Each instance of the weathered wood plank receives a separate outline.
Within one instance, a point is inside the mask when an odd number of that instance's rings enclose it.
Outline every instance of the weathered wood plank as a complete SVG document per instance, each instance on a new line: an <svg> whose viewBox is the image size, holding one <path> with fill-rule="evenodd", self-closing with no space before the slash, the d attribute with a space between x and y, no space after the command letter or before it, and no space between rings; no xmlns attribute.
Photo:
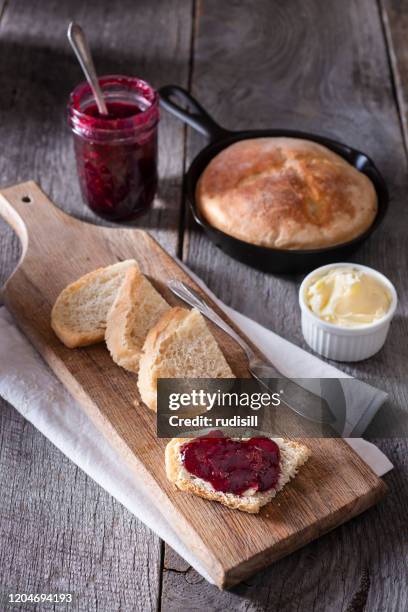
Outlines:
<svg viewBox="0 0 408 612"><path fill-rule="evenodd" d="M5 593L73 593L73 604L62 608L88 611L101 610L136 610L141 612L157 610L159 593L161 546L160 540L106 492L98 486L5 402L0 399L0 582L1 610L16 608L6 605ZM53 609L52 605L46 605L40 609Z"/></svg>
<svg viewBox="0 0 408 612"><path fill-rule="evenodd" d="M338 3L330 2L322 12L315 1L283 3L259 2L250 19L244 19L250 10L249 3L224 2L220 4L210 0L201 4L197 29L193 92L221 124L232 129L285 126L318 132L345 141L370 153L387 178L391 193L390 213L382 227L359 251L356 260L370 264L385 272L401 289L407 285L407 271L396 265L396 260L403 260L407 253L404 226L408 218L408 210L403 199L406 184L405 161L398 118L393 99L385 48L378 16L370 1ZM291 318L287 304L297 304L297 294L300 278L267 275L237 263L211 245L206 237L194 227L186 237L184 248L186 262L206 280L214 291L232 305L293 341L304 346L299 323L298 310ZM408 355L398 340L404 325L403 317L408 307L401 302L396 327L386 350L363 367L382 367L385 357L397 366ZM205 143L202 136L190 132L189 145L189 160ZM321 35L315 37L317 23Z"/></svg>
<svg viewBox="0 0 408 612"><path fill-rule="evenodd" d="M46 3L36 0L27 4L24 0L15 0L6 9L2 21L2 51L0 57L0 72L3 76L0 104L1 123L0 134L3 150L8 153L2 162L0 182L3 186L31 179L36 180L58 205L76 216L94 222L103 223L82 204L77 181L70 131L66 123L66 106L69 94L76 84L84 78L66 38L66 29L69 21L74 19L81 23L88 35L97 68L100 73L110 74L115 73L136 74L148 80L156 87L169 80L187 84L190 43L191 18L190 3L183 0L174 0L150 3L127 0L119 4L113 3L50 0ZM181 182L184 152L184 128L164 116L160 126L160 192L150 213L137 220L136 224L152 231L162 244L172 252L177 250Z"/></svg>
<svg viewBox="0 0 408 612"><path fill-rule="evenodd" d="M398 243L393 242L393 231L397 221L388 224L385 236L389 242L375 240L375 247L378 251L378 267L384 263L386 272L394 266L393 260L387 263L390 241L402 261L406 253L405 244L401 237L406 217L402 210L402 195L405 185L400 168L405 164L400 155L401 148L396 139L397 129L394 107L389 98L389 80L384 71L385 57L382 40L377 26L372 30L372 24L376 25L375 10L372 3L364 2L357 6L344 8L344 14L349 13L347 18L354 25L351 30L343 25L327 50L327 39L334 34L333 27L339 20L340 7L326 6L327 15L321 18L321 8L311 7L311 2L295 3L272 3L266 14L262 2L257 3L258 17L248 3L237 3L225 2L227 14L221 6L217 9L214 1L208 0L199 7L208 23L206 31L200 21L199 39L207 31L208 39L207 46L214 44L214 56L209 57L213 63L205 62L199 52L196 60L199 70L195 83L201 83L200 91L196 89L205 104L217 114L217 99L226 96L225 103L234 98L234 113L227 109L217 116L231 127L238 127L245 124L262 127L280 120L305 128L316 126L317 100L323 95L324 101L322 130L342 138L342 122L349 126L344 133L348 135L350 143L360 144L364 149L366 140L370 145L373 156L377 159L376 151L384 144L380 159L382 167L386 165L388 177L392 179L393 205L402 212L401 229L397 231ZM173 572L166 572L166 580L175 581L170 594L169 585L165 583L163 593L163 610L174 609L178 600L181 609L191 603L189 609L224 609L232 605L232 609L275 609L273 596L282 585L279 575L279 567L288 580L294 571L289 587L282 591L283 595L290 593L290 587L295 587L293 603L284 598L282 609L295 609L300 603L304 608L302 584L310 581L314 589L315 599L311 595L304 602L315 601L314 610L327 610L326 604L335 608L338 602L344 610L349 597L358 587L360 573L346 585L344 599L342 599L340 581L328 584L328 593L324 594L325 586L324 577L328 567L333 567L333 576L343 578L344 572L349 579L348 565L357 548L365 556L373 555L377 562L372 575L368 609L384 609L401 610L407 607L403 592L404 576L400 577L401 559L399 543L394 542L390 525L395 525L395 530L403 532L405 516L402 512L407 501L402 460L405 452L404 446L396 447L389 457L401 467L387 479L394 493L382 506L307 548L305 555L299 553L279 563L275 571L262 573L258 587L255 583L249 595L232 599L223 599L219 593L213 589L205 590L205 583L194 593L190 584L194 579L192 570L188 570L191 577L181 580L182 576ZM243 284L244 273L238 274L239 269L235 263L226 265L230 260L225 256L214 258L214 251L206 251L206 256L196 261L195 268L223 298L295 341L302 342L296 317L290 316L284 307L285 301L294 305L295 293L291 282L286 279L270 279L246 269L245 275L251 280ZM20 137L20 141L28 149L25 158L34 157L37 173L36 177L62 206L66 199L68 210L77 210L75 202L74 186L61 178L62 171L57 169L56 184L47 176L46 169L49 164L49 158L44 159L41 170L41 153L35 156L33 143ZM17 244L7 232L7 238L1 242L2 248L2 281L16 262ZM19 144L14 144L13 160L2 173L6 177L1 184L32 178L18 163ZM95 4L87 3L89 13L97 17L99 38L102 45L104 27L108 29L110 41L112 33L109 25L102 26L113 3L98 6L102 17L95 13ZM357 45L357 63L361 65L356 74L356 83L353 74L342 57L343 41L348 44L347 58L350 54L350 46ZM315 566L317 554L328 560L330 548L335 549L340 548L344 558L339 560L338 566L318 564L315 571L308 569ZM178 193L180 173L176 170L165 175L170 177L165 182L168 189L166 198L173 200L173 194ZM407 332L403 317L406 321L406 311L400 310L399 326L392 336L393 347L398 348L400 334ZM292 98L286 94L298 90L303 99L302 109L291 108L289 104ZM61 3L47 3L46 20L50 25L50 15L58 15L52 19L57 21ZM406 267L401 265L394 273L394 279L400 284L406 283ZM168 77L164 77L160 83L175 81L185 85L185 77L167 71ZM375 552L373 542L378 536L379 525L383 527L385 535L391 538L388 544L383 537ZM293 59L288 63L296 68L293 83L285 83L291 68L283 60L289 55ZM32 55L24 51L24 61L17 67L31 72L28 59L32 62ZM383 372L383 359L379 356L373 361L373 373ZM362 94L364 112L359 119L355 109ZM317 64L318 71L324 69L327 78L321 80L312 74ZM337 105L336 96L339 96L338 116L334 120L329 108ZM0 61L3 72L10 64L10 60L1 54ZM230 75L222 88L219 73L223 76L229 66ZM179 67L169 60L167 68L181 70L184 62L181 58ZM30 37L28 31L21 33L12 31L12 36L21 36L21 41ZM254 81L243 87L243 79L249 74L254 74ZM198 148L202 142L198 138L191 142L190 157L194 146ZM254 291L261 302L256 312L253 297ZM20 53L19 44L11 45L11 54ZM265 43L258 58L254 51L260 43ZM265 92L268 96L269 103L262 108L260 103L264 97ZM356 41L355 29L362 30L362 40ZM364 520L364 528L356 531L354 524ZM371 108L373 113L372 124L365 124ZM337 535L343 531L351 536L345 541ZM319 29L319 36L316 36L316 24L320 23L320 18L325 22ZM240 284L246 288L246 292L238 293L235 288ZM374 528L366 517L370 517L375 512ZM41 65L49 58L45 48ZM171 157L178 159L178 152L171 149ZM386 372L393 371L386 357ZM294 566L285 567L293 558L297 559ZM241 107L242 117L236 116L237 106ZM194 249L190 254L189 265L193 264ZM18 132L22 133L29 128L20 125ZM298 577L307 570L304 583ZM364 372L365 364L357 370L361 376ZM162 21L167 22L172 17L166 14ZM146 30L150 40L152 31L149 26ZM161 56L165 65L167 56L164 52ZM32 75L39 75L40 71L32 69ZM172 128L172 120L165 119L166 123ZM359 260L368 261L362 252ZM38 11L38 3L29 3ZM131 14L139 14L139 5ZM136 44L140 33L135 29ZM89 480L85 490L94 485ZM235 73L235 82L231 82L231 74ZM244 25L247 31L244 36L241 29ZM37 37L43 32L36 31L33 38ZM368 257L374 252L374 247L368 251ZM345 87L345 80L350 80L350 86ZM68 20L75 10L70 8ZM125 52L116 50L116 57ZM30 10L26 2L23 11ZM307 75L301 75L306 65ZM47 139L50 144L52 134L48 134ZM121 33L124 20L120 19ZM60 158L65 160L65 153L61 153ZM208 34L210 25L214 34ZM319 580L319 567L323 573ZM217 25L220 16L224 21ZM173 26L167 29L174 34ZM307 52L312 44L312 54ZM13 58L14 67L19 62ZM379 64L378 75L374 69ZM61 122L60 133L65 128ZM356 12L361 16L356 21ZM370 38L370 49L366 38ZM368 71L364 66L368 60ZM157 3L154 3L157 17ZM3 95L0 104L5 103ZM398 357L392 362L398 364ZM4 42L4 32L0 30ZM296 52L296 42L300 48ZM396 168L398 176L393 176ZM225 267L225 277L221 264ZM364 566L360 563L358 571ZM16 114L15 121L21 116ZM321 52L317 49L321 43ZM205 69L208 75L205 81ZM236 37L233 41L234 28ZM262 593L257 597L257 590ZM201 39L201 50L204 43ZM208 13L213 15L212 21ZM382 513L377 517L379 509ZM297 578L300 586L295 583Z"/></svg>
<svg viewBox="0 0 408 612"><path fill-rule="evenodd" d="M4 186L34 177L62 208L80 218L100 223L81 203L69 133L64 116L68 93L83 76L64 36L68 22L74 18L84 26L89 38L99 72L136 74L159 86L170 80L187 85L190 47L191 19L190 1L170 0L148 3L126 0L120 3L110 3L50 0L50 2L14 0L7 4L0 26L1 41L0 70L2 77L2 94L0 98L0 135L3 153L0 165L0 184ZM0 585L15 590L62 590L69 587L81 597L76 609L153 610L158 606L160 547L158 539L69 462L47 441L12 410L3 407L0 450L3 461L0 498L1 536ZM160 192L152 212L140 220L141 226L146 227L173 253L177 251L181 181L184 153L184 128L164 116L160 125ZM20 251L19 241L4 223L0 221L0 285L7 278L17 263ZM29 464L33 452L35 461L30 471L25 470L27 463L10 462L10 452L16 458L21 447ZM7 530L12 525L13 547L8 546ZM14 499L9 498L14 486L22 490ZM28 472L31 481L23 479Z"/></svg>
<svg viewBox="0 0 408 612"><path fill-rule="evenodd" d="M405 196L407 187L406 162L378 10L370 0L325 3L324 9L313 0L286 3L259 1L254 11L252 2L208 1L198 3L194 63L193 93L220 123L231 129L284 126L312 131L338 138L365 151L372 156L386 176L391 192L390 212L382 228L359 252L355 259L381 270L395 282L400 292L400 306L386 349L367 362L342 368L359 377L377 377L403 401L407 400L406 378L407 348L400 338L407 336L407 248L405 232L408 220ZM399 536L406 531L407 478L406 443L402 441L381 441L380 445L396 465L396 470L386 478L391 490L386 501L364 515L276 564L230 593L220 593L202 581L191 568L174 564L174 557L166 553L162 601L166 610L186 609L282 610L309 609L325 611L346 609L368 574L372 583L367 594L367 609L402 610L407 607L406 549ZM297 296L300 278L275 277L257 272L237 263L217 249L193 226L184 238L185 262L200 275L218 295L231 305L301 346L305 346L301 335ZM189 160L204 144L202 137L191 133L188 140Z"/></svg>
<svg viewBox="0 0 408 612"><path fill-rule="evenodd" d="M393 72L395 89L395 93L397 97L406 148L408 146L408 47L407 43L408 35L408 7L406 3L399 0L379 0L384 27L388 43L389 56Z"/></svg>
<svg viewBox="0 0 408 612"><path fill-rule="evenodd" d="M322 12L315 1L284 3L260 2L252 19L245 19L250 3L225 2L221 4L210 0L200 5L197 29L193 92L222 125L230 128L281 127L297 128L333 136L367 152L383 172L390 190L390 210L381 228L356 254L355 260L381 270L396 284L400 297L398 311L385 349L367 362L350 366L342 364L344 370L359 377L371 376L379 379L402 400L408 401L406 385L401 384L408 355L408 346L399 340L407 334L408 250L405 228L408 222L408 209L404 201L407 186L406 161L379 16L370 1L337 3L331 1ZM213 246L196 227L192 226L185 236L183 249L186 263L202 276L216 294L232 306L302 347L307 348L301 333L297 296L301 278L266 275L236 262ZM205 143L200 135L191 132L188 143L190 160ZM320 37L315 36L315 25L319 24Z"/></svg>

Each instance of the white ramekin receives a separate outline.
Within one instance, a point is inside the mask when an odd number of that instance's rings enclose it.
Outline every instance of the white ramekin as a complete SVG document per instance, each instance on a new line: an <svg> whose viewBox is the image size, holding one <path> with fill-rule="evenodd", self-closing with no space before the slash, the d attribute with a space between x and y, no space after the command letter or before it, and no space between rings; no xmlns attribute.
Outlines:
<svg viewBox="0 0 408 612"><path fill-rule="evenodd" d="M308 345L316 352L329 359L351 362L366 359L378 352L384 344L388 333L390 324L397 306L397 294L394 286L384 275L369 267L353 263L333 263L316 269L305 277L299 289L299 302L301 310L301 320L303 336ZM324 321L311 311L307 305L305 297L306 290L309 285L329 270L345 267L361 270L378 279L390 291L391 299L391 305L384 317L368 325L352 327L344 327Z"/></svg>

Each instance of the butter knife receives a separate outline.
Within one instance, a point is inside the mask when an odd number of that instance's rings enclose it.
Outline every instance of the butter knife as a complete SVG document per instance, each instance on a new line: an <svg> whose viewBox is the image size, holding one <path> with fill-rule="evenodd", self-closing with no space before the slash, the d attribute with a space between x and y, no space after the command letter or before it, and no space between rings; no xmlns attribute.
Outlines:
<svg viewBox="0 0 408 612"><path fill-rule="evenodd" d="M297 414L313 422L333 425L337 420L330 409L327 400L302 386L295 380L287 378L271 363L258 357L248 343L207 304L195 290L178 280L170 280L167 284L171 291L178 297L191 306L195 308L225 332L238 343L245 353L248 360L248 369L252 376L264 387L273 392L280 392L282 402Z"/></svg>

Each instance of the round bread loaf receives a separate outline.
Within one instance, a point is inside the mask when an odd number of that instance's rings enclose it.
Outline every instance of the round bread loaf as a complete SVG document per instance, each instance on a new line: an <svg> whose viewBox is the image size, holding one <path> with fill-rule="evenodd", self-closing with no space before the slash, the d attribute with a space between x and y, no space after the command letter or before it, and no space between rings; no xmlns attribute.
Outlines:
<svg viewBox="0 0 408 612"><path fill-rule="evenodd" d="M270 137L243 140L229 146L212 159L199 179L196 190L196 199L199 210L207 222L225 233L250 243L280 249L317 249L346 242L360 235L372 224L377 212L377 196L371 181L342 158L325 147L309 140Z"/></svg>

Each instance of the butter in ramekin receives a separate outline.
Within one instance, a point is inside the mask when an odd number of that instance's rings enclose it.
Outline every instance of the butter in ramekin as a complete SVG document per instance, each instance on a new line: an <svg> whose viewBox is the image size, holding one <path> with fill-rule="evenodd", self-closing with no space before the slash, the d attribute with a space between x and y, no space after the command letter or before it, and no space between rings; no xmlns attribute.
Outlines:
<svg viewBox="0 0 408 612"><path fill-rule="evenodd" d="M371 324L385 316L390 308L392 300L389 290L379 279L362 270L351 267L334 267L316 279L311 281L305 292L305 301L310 310L322 320L343 327L352 327Z"/></svg>

